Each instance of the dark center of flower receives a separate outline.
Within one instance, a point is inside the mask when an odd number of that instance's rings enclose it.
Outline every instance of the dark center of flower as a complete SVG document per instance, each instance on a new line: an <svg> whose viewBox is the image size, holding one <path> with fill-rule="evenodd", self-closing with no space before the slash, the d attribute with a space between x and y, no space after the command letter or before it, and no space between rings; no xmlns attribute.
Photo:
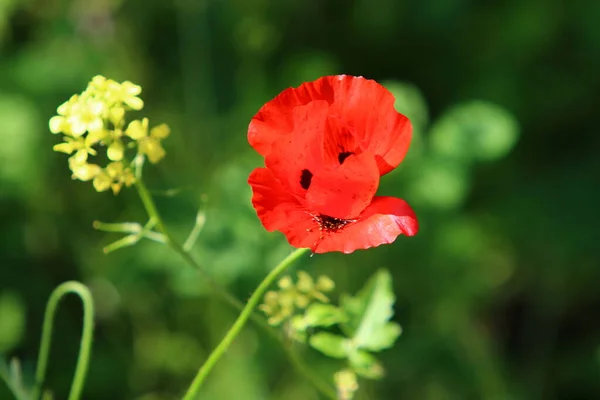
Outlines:
<svg viewBox="0 0 600 400"><path fill-rule="evenodd" d="M343 164L347 157L354 154L353 152L345 152L347 151L339 153L338 158L340 165Z"/></svg>
<svg viewBox="0 0 600 400"><path fill-rule="evenodd" d="M332 217L325 215L319 215L314 217L319 226L319 230L327 232L335 232L340 230L347 225L355 221L356 220L341 219Z"/></svg>
<svg viewBox="0 0 600 400"><path fill-rule="evenodd" d="M309 170L305 169L301 171L300 184L303 189L308 190L311 184L312 179L313 175Z"/></svg>

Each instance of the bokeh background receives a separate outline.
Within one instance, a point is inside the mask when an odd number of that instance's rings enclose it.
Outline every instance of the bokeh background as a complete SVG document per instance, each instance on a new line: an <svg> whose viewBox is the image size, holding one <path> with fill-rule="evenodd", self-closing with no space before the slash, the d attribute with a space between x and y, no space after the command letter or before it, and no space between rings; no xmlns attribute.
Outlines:
<svg viewBox="0 0 600 400"><path fill-rule="evenodd" d="M400 238L392 245L348 255L328 254L303 259L297 266L315 275L327 272L337 283L336 294L355 291L379 266L388 268L394 277L396 319L405 329L395 347L380 354L389 375L381 382L363 382L358 399L600 399L600 253L598 249L600 137L597 121L600 99L600 1L507 0L495 2L468 0L317 0L295 1L239 0L120 1L116 0L1 0L0 5L0 357L19 357L26 382L33 376L45 303L55 285L74 278L92 287L97 305L97 330L84 399L176 399L237 314L209 293L200 276L167 248L148 241L104 256L102 248L120 236L92 230L92 221L146 221L134 189L116 195L95 192L91 184L71 180L65 155L51 151L60 138L49 133L47 123L60 103L81 90L96 73L143 85L144 114L154 123L167 122L172 129L164 162L144 171L170 229L183 241L201 209L207 221L192 255L240 299L246 299L265 273L290 250L281 234L264 232L251 207L246 175L263 161L246 144L246 124L259 107L281 90L327 74L344 73L379 79L397 96L397 108L412 117L417 135L403 166L382 179L381 193L405 198L416 209L422 228L415 238ZM202 399L319 399L318 394L293 370L278 346L250 324L209 378ZM66 399L78 348L82 310L77 298L67 298L58 314L47 383L58 399ZM334 363L309 349L301 355L326 379ZM0 399L12 398L0 381Z"/></svg>

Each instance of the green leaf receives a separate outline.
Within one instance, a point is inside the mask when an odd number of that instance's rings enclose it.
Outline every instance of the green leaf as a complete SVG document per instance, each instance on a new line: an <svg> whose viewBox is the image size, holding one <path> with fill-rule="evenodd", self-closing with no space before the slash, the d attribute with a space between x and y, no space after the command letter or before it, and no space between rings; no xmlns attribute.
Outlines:
<svg viewBox="0 0 600 400"><path fill-rule="evenodd" d="M392 347L395 342L400 335L402 331L402 329L400 325L394 322L389 322L380 329L371 333L368 343L361 347L371 351L380 351Z"/></svg>
<svg viewBox="0 0 600 400"><path fill-rule="evenodd" d="M385 372L382 366L377 359L367 352L358 350L358 351L350 353L348 358L350 365L355 373L358 375L368 379L380 379L383 377Z"/></svg>
<svg viewBox="0 0 600 400"><path fill-rule="evenodd" d="M325 327L346 321L347 317L341 309L333 305L327 304L314 303L305 311L304 318L306 326L313 327Z"/></svg>
<svg viewBox="0 0 600 400"><path fill-rule="evenodd" d="M359 292L356 297L346 296L342 298L342 307L349 317L348 322L341 325L344 332L349 337L354 348L376 351L391 347L400 333L400 326L389 321L393 315L393 305L395 301L390 273L386 270L379 270Z"/></svg>
<svg viewBox="0 0 600 400"><path fill-rule="evenodd" d="M348 353L348 339L341 336L325 332L320 332L310 337L309 343L312 347L326 355L335 358L342 359L347 357Z"/></svg>
<svg viewBox="0 0 600 400"><path fill-rule="evenodd" d="M516 119L505 109L497 105L481 101L473 101L452 108L439 118L432 127L430 134L431 146L435 153L445 156L466 161L491 161L501 158L511 150L517 142L519 134L519 128Z"/></svg>

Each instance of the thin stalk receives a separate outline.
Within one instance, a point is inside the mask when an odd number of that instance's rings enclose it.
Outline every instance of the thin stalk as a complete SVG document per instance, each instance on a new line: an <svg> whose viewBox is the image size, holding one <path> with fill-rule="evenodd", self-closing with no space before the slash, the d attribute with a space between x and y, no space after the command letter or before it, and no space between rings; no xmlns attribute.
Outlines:
<svg viewBox="0 0 600 400"><path fill-rule="evenodd" d="M195 399L205 379L221 357L241 331L244 326L253 313L255 308L261 300L267 290L282 273L295 261L303 255L307 253L308 249L298 249L289 255L272 270L259 285L252 295L236 320L223 339L211 353L205 363L202 365L185 395L182 400L191 400Z"/></svg>
<svg viewBox="0 0 600 400"><path fill-rule="evenodd" d="M241 309L244 305L236 298L225 290L218 282L213 279L205 269L192 258L188 252L184 250L182 246L177 242L166 228L152 197L140 175L138 177L135 185L149 218L155 220L157 229L165 236L166 244L188 264L200 272L216 294L223 300L236 308Z"/></svg>
<svg viewBox="0 0 600 400"><path fill-rule="evenodd" d="M166 228L161 216L155 204L151 194L147 188L142 178L141 171L141 166L138 166L136 176L136 183L135 185L148 217L155 220L157 229L163 234L166 240L166 244L186 262L191 267L199 271L210 286L213 291L220 299L234 308L240 311L244 310L244 304L211 277L207 271L176 241ZM253 312L250 317L254 323L262 329L273 339L279 343L285 351L288 357L294 366L301 375L326 397L333 400L337 399L336 393L332 386L310 371L310 370L297 355L290 352L283 339L265 320Z"/></svg>
<svg viewBox="0 0 600 400"><path fill-rule="evenodd" d="M63 297L70 293L76 294L81 299L83 307L83 319L82 336L80 342L80 349L76 366L75 373L68 400L76 400L80 399L88 368L93 339L94 310L92 297L88 288L79 282L73 281L69 281L61 284L54 289L48 301L44 317L40 348L38 359L33 392L32 399L37 400L40 396L47 368L50 351L54 318L59 304Z"/></svg>

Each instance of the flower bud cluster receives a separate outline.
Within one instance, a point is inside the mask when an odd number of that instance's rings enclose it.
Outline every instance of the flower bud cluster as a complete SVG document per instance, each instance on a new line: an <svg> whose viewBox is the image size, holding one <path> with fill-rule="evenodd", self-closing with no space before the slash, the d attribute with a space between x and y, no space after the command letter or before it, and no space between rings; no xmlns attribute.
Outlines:
<svg viewBox="0 0 600 400"><path fill-rule="evenodd" d="M70 155L69 164L73 179L92 182L95 189L100 192L111 189L117 195L123 186L129 187L136 182L131 163L132 158L127 151L147 157L150 162L157 163L166 155L161 143L170 133L168 125L161 124L149 129L149 119L133 120L127 124L125 116L128 111L139 111L145 105L140 97L141 87L128 81L120 83L102 76L95 76L82 93L74 95L67 101L58 107L56 116L52 117L49 122L50 132L63 134L63 142L54 146L55 151L62 152ZM98 151L106 152L106 161L103 167L101 161L91 162L90 157L99 156Z"/></svg>
<svg viewBox="0 0 600 400"><path fill-rule="evenodd" d="M278 281L279 290L275 291L269 291L265 294L264 301L259 307L269 318L268 323L275 326L295 315L296 309L306 309L312 302L328 303L329 299L325 293L331 292L335 286L334 282L328 277L324 275L318 276L316 283L309 274L303 271L298 271L297 275L299 279L295 283L290 276L285 276Z"/></svg>

